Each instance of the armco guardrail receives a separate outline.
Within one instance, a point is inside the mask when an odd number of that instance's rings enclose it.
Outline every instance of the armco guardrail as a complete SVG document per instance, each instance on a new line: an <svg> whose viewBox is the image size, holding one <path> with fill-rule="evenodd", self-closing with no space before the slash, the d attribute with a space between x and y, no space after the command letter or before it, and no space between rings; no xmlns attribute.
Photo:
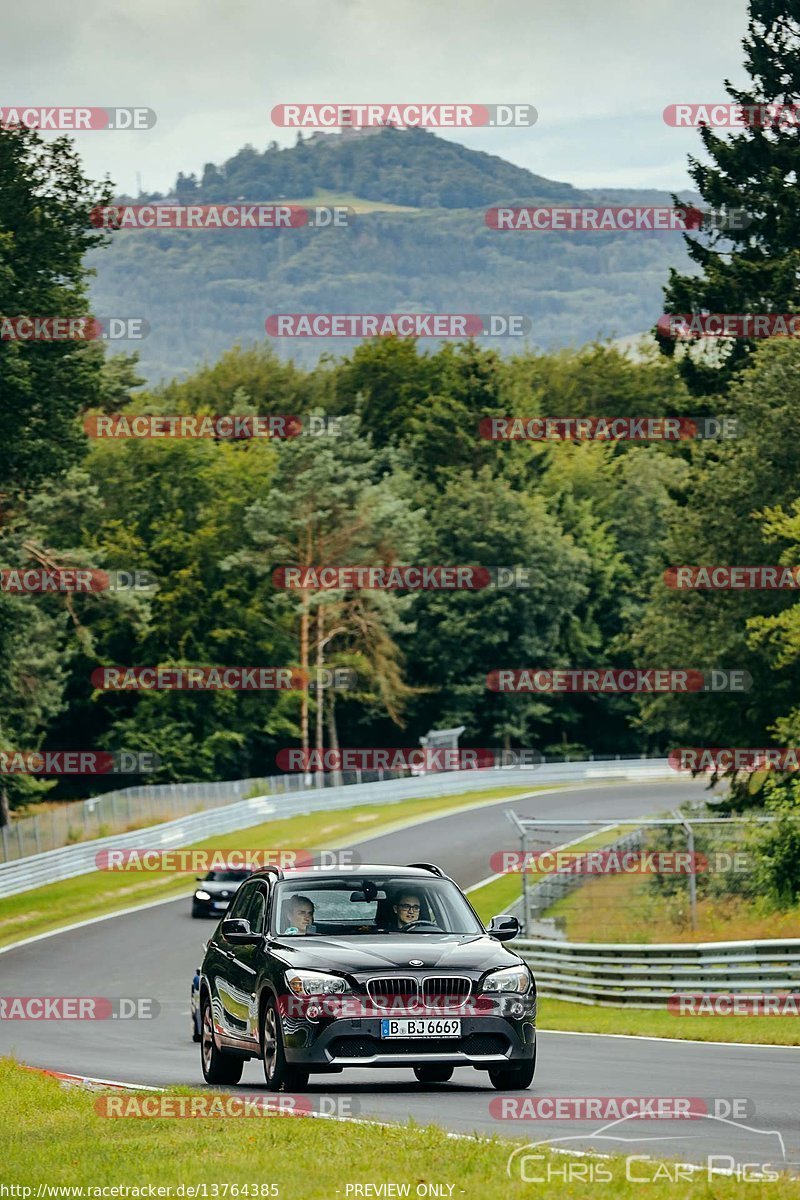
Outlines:
<svg viewBox="0 0 800 1200"><path fill-rule="evenodd" d="M540 994L592 1005L624 1005L628 1007L664 1008L668 998L678 993L754 993L774 995L789 992L800 992L800 939L787 939L679 944L625 944L579 943L521 938L512 943L534 972Z"/></svg>
<svg viewBox="0 0 800 1200"><path fill-rule="evenodd" d="M438 773L385 781L319 789L310 788L281 796L261 796L200 812L129 833L83 842L0 865L0 897L17 894L43 885L94 871L97 854L104 849L124 847L174 848L268 821L318 811L346 808L364 804L394 804L413 797L440 796L507 786L530 788L553 783L600 779L640 779L674 777L665 759L589 761L543 765L535 768L506 768Z"/></svg>
<svg viewBox="0 0 800 1200"><path fill-rule="evenodd" d="M176 819L202 810L219 807L256 796L294 794L307 790L308 784L301 774L284 774L231 780L159 784L140 784L99 794L84 800L56 805L27 817L15 818L11 825L0 825L0 864L84 841ZM381 770L355 770L316 776L313 781L316 788L385 781L386 773ZM542 766L575 761L595 762L592 753L578 758L541 759ZM620 760L620 756L601 756L596 761ZM393 772L389 777L395 780L401 776ZM412 776L412 771L403 771L404 776Z"/></svg>

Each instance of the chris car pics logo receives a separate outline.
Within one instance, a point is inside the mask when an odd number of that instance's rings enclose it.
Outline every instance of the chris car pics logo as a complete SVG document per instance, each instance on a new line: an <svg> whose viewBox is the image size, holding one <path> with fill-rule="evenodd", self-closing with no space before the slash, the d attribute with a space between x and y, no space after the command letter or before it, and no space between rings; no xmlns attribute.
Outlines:
<svg viewBox="0 0 800 1200"><path fill-rule="evenodd" d="M686 1185L706 1182L713 1185L720 1176L731 1177L739 1182L774 1182L793 1165L787 1158L784 1138L779 1130L763 1130L728 1117L715 1115L701 1109L693 1113L680 1113L680 1119L714 1122L709 1131L709 1140L713 1140L715 1151L690 1162L680 1160L673 1151L664 1150L669 1146L669 1134L638 1132L635 1123L640 1118L635 1114L612 1121L593 1132L539 1140L516 1148L509 1156L506 1167L507 1177L527 1184L551 1184L561 1188L578 1183L631 1183L636 1184L675 1183L684 1185L684 1190L676 1195L693 1195ZM587 1145L598 1150L596 1154L587 1154ZM636 1144L636 1153L625 1149Z"/></svg>

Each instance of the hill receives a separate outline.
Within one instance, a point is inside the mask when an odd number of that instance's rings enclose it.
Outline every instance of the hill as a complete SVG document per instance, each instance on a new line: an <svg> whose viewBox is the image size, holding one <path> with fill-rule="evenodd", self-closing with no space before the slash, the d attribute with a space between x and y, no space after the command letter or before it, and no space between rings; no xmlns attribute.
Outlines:
<svg viewBox="0 0 800 1200"><path fill-rule="evenodd" d="M247 146L220 167L207 163L201 178L179 174L171 200L204 204L238 200L348 203L358 214L348 229L120 232L91 262L99 272L92 291L97 314L145 317L152 328L146 342L115 344L118 349L140 349L143 372L151 382L191 370L205 359L213 360L236 340L247 344L264 338L264 318L274 312L390 312L408 308L442 312L523 313L533 321L529 344L549 349L602 337L628 336L651 328L661 311L662 289L670 265L686 269L687 259L679 233L499 233L484 226L483 211L494 204L671 203L667 192L625 189L581 190L420 130L386 130L354 136L319 135L282 150L273 143L263 154ZM280 355L310 364L323 352L346 353L353 344L342 339L292 339L277 344ZM520 349L519 338L494 340L502 353ZM165 198L155 194L135 198L138 203Z"/></svg>

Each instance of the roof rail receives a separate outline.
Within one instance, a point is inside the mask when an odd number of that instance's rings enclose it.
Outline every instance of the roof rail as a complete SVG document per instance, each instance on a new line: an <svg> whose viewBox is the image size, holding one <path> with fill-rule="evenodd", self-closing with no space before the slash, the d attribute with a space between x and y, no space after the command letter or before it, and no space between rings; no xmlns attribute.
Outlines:
<svg viewBox="0 0 800 1200"><path fill-rule="evenodd" d="M270 864L258 868L252 872L251 878L255 878L262 877L267 874L275 875L276 879L284 879L284 873L283 869L274 864Z"/></svg>
<svg viewBox="0 0 800 1200"><path fill-rule="evenodd" d="M437 876L445 878L445 874L441 868L438 865L429 863L412 863L406 865L410 868L418 868L430 871L432 873Z"/></svg>

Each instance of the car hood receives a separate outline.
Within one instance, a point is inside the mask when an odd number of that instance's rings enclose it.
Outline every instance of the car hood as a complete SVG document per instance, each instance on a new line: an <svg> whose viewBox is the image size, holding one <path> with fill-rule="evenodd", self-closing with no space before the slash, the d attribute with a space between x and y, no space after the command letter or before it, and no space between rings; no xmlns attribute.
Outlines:
<svg viewBox="0 0 800 1200"><path fill-rule="evenodd" d="M224 893L231 897L237 891L240 884L235 882L231 883L226 883L219 881L202 881L195 884L195 890L204 890L213 896L218 896Z"/></svg>
<svg viewBox="0 0 800 1200"><path fill-rule="evenodd" d="M273 955L292 967L342 972L356 975L370 971L407 971L413 959L418 961L413 970L430 969L479 972L511 965L520 960L516 954L488 935L386 935L377 937L357 936L352 938L311 936L307 939L275 940L271 948Z"/></svg>

